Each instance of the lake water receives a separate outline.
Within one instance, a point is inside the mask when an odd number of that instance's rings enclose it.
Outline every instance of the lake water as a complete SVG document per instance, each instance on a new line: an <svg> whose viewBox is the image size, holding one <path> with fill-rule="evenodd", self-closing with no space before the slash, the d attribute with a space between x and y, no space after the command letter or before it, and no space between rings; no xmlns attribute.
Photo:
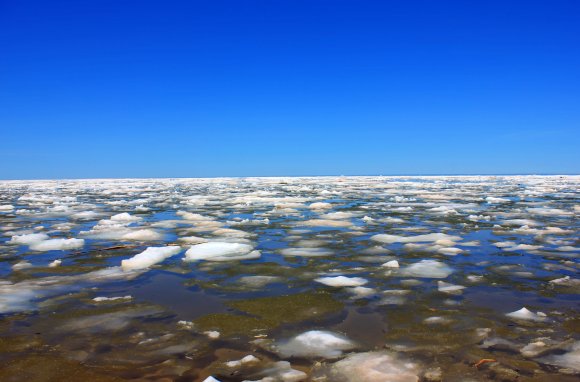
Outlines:
<svg viewBox="0 0 580 382"><path fill-rule="evenodd" d="M579 176L443 177L329 177L289 178L140 179L0 182L0 381L20 381L278 381L578 381L580 374L580 297L578 221L580 210Z"/></svg>

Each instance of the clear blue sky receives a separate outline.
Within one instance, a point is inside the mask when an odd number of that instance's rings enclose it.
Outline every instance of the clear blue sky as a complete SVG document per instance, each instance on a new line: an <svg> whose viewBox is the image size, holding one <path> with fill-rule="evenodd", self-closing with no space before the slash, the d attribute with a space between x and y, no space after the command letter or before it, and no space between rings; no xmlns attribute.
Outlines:
<svg viewBox="0 0 580 382"><path fill-rule="evenodd" d="M477 1L253 0L159 1L33 1L0 0L0 178L155 177L399 174L580 173L580 1Z"/></svg>

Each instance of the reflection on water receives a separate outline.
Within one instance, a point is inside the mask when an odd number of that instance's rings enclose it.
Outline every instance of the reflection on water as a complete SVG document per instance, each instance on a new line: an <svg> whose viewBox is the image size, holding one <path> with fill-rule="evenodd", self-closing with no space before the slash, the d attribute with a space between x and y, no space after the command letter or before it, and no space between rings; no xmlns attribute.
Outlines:
<svg viewBox="0 0 580 382"><path fill-rule="evenodd" d="M578 246L579 177L359 177L42 181L9 181L0 183L0 377L1 381L124 380L202 381L210 376L220 381L575 381L580 373Z"/></svg>

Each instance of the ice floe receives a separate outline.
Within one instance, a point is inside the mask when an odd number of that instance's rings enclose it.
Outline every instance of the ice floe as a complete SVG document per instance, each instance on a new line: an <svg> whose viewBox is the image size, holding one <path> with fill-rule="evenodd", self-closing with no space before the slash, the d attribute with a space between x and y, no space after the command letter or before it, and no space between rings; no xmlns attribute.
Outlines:
<svg viewBox="0 0 580 382"><path fill-rule="evenodd" d="M78 239L72 238L68 239L62 238L57 238L55 239L50 239L31 243L29 246L31 250L40 252L44 251L65 250L76 249L84 247L84 239Z"/></svg>
<svg viewBox="0 0 580 382"><path fill-rule="evenodd" d="M403 360L392 354L384 352L369 352L350 355L331 366L330 373L332 380L342 380L352 382L418 382L420 369L417 364L406 360Z"/></svg>
<svg viewBox="0 0 580 382"><path fill-rule="evenodd" d="M246 259L255 259L260 257L260 252L255 250L251 245L232 242L220 242L216 241L194 245L187 250L185 256L185 261L196 261L200 260L215 261L243 260Z"/></svg>
<svg viewBox="0 0 580 382"><path fill-rule="evenodd" d="M129 232L121 236L120 240L141 241L154 241L163 239L163 235L155 230L149 229L141 229Z"/></svg>
<svg viewBox="0 0 580 382"><path fill-rule="evenodd" d="M10 244L23 245L29 245L43 241L48 240L49 236L44 233L32 233L31 234L15 235L6 243Z"/></svg>
<svg viewBox="0 0 580 382"><path fill-rule="evenodd" d="M456 285L448 283L442 281L438 281L437 284L438 287L438 291L445 293L452 294L460 294L465 287L460 285Z"/></svg>
<svg viewBox="0 0 580 382"><path fill-rule="evenodd" d="M308 374L300 370L294 369L289 362L285 361L278 361L267 366L264 370L259 373L259 375L264 377L258 380L249 381L249 379L243 382L298 382L306 380L308 378Z"/></svg>
<svg viewBox="0 0 580 382"><path fill-rule="evenodd" d="M576 341L569 346L563 354L553 354L542 357L538 359L538 361L551 365L557 366L563 368L568 368L573 370L578 374L580 371L580 341Z"/></svg>
<svg viewBox="0 0 580 382"><path fill-rule="evenodd" d="M407 243L430 242L435 242L439 240L448 240L451 242L460 241L462 237L450 235L442 233L432 233L430 234L419 235L413 236L402 236L386 234L379 234L371 236L371 240L377 241L383 243L389 244L394 243Z"/></svg>
<svg viewBox="0 0 580 382"><path fill-rule="evenodd" d="M230 361L226 362L226 366L231 368L235 368L239 367L243 365L254 364L260 362L260 360L256 357L252 355L248 355L238 360Z"/></svg>
<svg viewBox="0 0 580 382"><path fill-rule="evenodd" d="M132 296L128 295L127 296L107 297L102 296L93 298L93 301L98 302L107 302L112 301L127 300L131 300L132 298Z"/></svg>
<svg viewBox="0 0 580 382"><path fill-rule="evenodd" d="M287 358L293 357L316 358L336 358L341 356L344 351L356 348L356 344L344 336L328 331L313 330L301 334L287 341L277 345L276 350L282 357Z"/></svg>
<svg viewBox="0 0 580 382"><path fill-rule="evenodd" d="M120 263L123 270L136 270L145 269L181 252L181 247L177 246L167 246L165 247L149 247L144 251L136 255L129 259L124 260Z"/></svg>
<svg viewBox="0 0 580 382"><path fill-rule="evenodd" d="M391 268L399 268L400 266L398 261L396 260L392 260L385 263L381 265L384 267Z"/></svg>
<svg viewBox="0 0 580 382"><path fill-rule="evenodd" d="M535 313L531 311L524 307L522 309L509 313L506 314L506 316L512 318L512 319L528 321L544 321L547 319L546 315L541 312Z"/></svg>
<svg viewBox="0 0 580 382"><path fill-rule="evenodd" d="M453 271L450 267L443 263L436 260L422 260L412 264L400 270L400 275L406 276L426 278L445 278L449 276Z"/></svg>
<svg viewBox="0 0 580 382"><path fill-rule="evenodd" d="M315 281L323 284L328 286L339 287L355 287L364 285L368 283L368 280L358 277L334 276L336 277L324 277L315 279Z"/></svg>
<svg viewBox="0 0 580 382"><path fill-rule="evenodd" d="M280 253L285 256L313 257L324 256L330 256L334 254L332 251L327 249L314 247L305 247L301 248L295 247L297 248L287 248L280 250Z"/></svg>

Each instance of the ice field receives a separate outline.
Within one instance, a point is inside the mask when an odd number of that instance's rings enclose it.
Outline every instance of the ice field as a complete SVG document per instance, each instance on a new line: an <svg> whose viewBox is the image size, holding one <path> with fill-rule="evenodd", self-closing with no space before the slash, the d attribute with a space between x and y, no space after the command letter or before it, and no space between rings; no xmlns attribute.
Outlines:
<svg viewBox="0 0 580 382"><path fill-rule="evenodd" d="M443 176L439 177L332 177L282 178L138 179L0 182L0 380L183 381L347 382L476 381L577 381L580 376L580 297L578 218L580 211L580 176Z"/></svg>

